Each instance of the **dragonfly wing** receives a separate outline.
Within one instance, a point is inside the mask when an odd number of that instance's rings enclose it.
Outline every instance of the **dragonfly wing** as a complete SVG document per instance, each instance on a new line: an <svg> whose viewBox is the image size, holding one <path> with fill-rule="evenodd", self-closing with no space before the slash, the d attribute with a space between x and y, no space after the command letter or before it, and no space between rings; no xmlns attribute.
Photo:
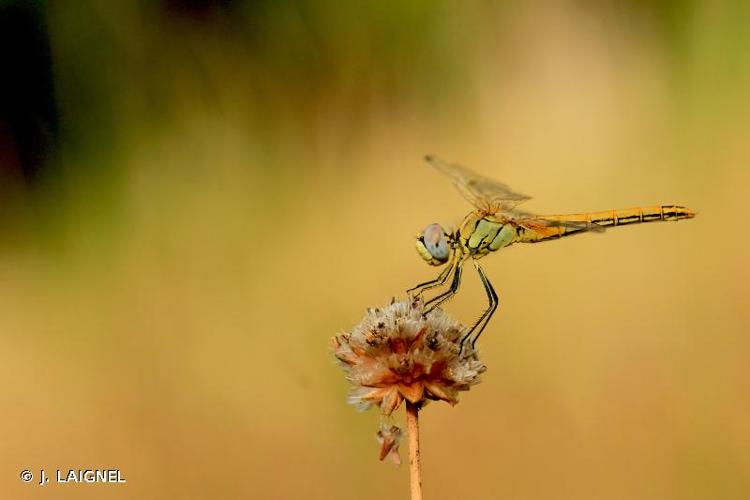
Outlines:
<svg viewBox="0 0 750 500"><path fill-rule="evenodd" d="M528 230L533 231L545 236L557 235L560 227L573 231L586 231L600 233L605 231L605 227L589 221L581 220L569 220L563 219L553 216L539 216L514 210L502 214L518 225Z"/></svg>
<svg viewBox="0 0 750 500"><path fill-rule="evenodd" d="M492 209L496 211L505 211L510 210L518 204L532 198L526 195L516 192L506 185L483 176L455 163L447 163L435 156L429 155L424 158L428 163L443 174L451 178L454 184L462 195L476 207L483 210Z"/></svg>

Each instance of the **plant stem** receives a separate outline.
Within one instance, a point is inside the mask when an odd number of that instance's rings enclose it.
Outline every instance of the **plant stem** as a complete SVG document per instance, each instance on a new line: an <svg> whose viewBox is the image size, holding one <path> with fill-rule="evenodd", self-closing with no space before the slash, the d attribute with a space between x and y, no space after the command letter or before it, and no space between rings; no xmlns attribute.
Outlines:
<svg viewBox="0 0 750 500"><path fill-rule="evenodd" d="M413 404L406 400L406 417L409 440L409 458L410 472L411 494L411 500L422 500L421 459L419 445L419 432L418 419L419 405Z"/></svg>

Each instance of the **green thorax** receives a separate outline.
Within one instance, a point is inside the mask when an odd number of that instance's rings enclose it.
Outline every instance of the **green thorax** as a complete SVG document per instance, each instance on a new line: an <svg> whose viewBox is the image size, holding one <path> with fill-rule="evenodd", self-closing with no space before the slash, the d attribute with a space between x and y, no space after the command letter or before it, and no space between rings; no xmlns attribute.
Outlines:
<svg viewBox="0 0 750 500"><path fill-rule="evenodd" d="M517 229L513 224L505 223L490 215L481 215L474 213L470 213L464 220L458 232L460 246L462 247L463 251L476 258L486 255L490 252L498 250L515 242L518 236Z"/></svg>

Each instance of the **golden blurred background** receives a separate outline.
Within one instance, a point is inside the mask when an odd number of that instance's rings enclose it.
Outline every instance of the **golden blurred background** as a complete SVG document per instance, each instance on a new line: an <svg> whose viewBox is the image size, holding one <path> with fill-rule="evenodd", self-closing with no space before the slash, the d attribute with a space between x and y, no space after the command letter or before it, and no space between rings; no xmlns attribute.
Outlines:
<svg viewBox="0 0 750 500"><path fill-rule="evenodd" d="M0 0L3 82L0 92L0 334L4 354L0 369L0 488L3 498L37 498L41 487L19 480L21 469L118 468L128 482L120 485L48 484L42 491L51 498L407 498L409 472L377 461L377 412L358 413L345 402L348 386L329 351L329 338L359 322L366 307L379 305L435 274L413 251L414 235L431 221L455 226L470 208L445 179L422 162L424 153L437 153L535 196L525 209L554 214L675 202L700 212L694 221L623 228L541 245L518 245L486 259L484 265L500 296L501 308L479 344L488 373L456 408L433 403L422 414L424 485L426 498L599 499L750 499L750 273L746 216L750 171L750 7L740 0L474 2L161 0L78 3ZM469 271L459 296L446 309L467 324L485 307L484 291Z"/></svg>

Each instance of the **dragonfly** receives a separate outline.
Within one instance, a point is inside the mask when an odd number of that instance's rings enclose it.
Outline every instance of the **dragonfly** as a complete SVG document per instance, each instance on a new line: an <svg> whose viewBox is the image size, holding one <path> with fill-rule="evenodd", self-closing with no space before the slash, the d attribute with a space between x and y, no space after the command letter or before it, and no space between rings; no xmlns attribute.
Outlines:
<svg viewBox="0 0 750 500"><path fill-rule="evenodd" d="M550 241L577 234L592 232L600 233L612 227L659 221L674 221L693 218L696 213L688 208L676 205L657 205L586 213L542 216L519 210L516 206L532 198L513 190L504 184L483 176L455 163L447 163L435 156L429 155L424 159L439 172L449 177L459 192L474 208L455 231L448 231L436 223L430 224L417 236L416 251L431 266L446 266L436 278L417 285L406 291L412 298L420 297L426 291L450 283L447 289L424 303L425 316L455 295L461 284L463 266L468 260L472 261L487 294L488 306L474 324L461 338L460 351L471 336L472 349L499 306L498 295L478 261L483 257L516 243L533 243Z"/></svg>

